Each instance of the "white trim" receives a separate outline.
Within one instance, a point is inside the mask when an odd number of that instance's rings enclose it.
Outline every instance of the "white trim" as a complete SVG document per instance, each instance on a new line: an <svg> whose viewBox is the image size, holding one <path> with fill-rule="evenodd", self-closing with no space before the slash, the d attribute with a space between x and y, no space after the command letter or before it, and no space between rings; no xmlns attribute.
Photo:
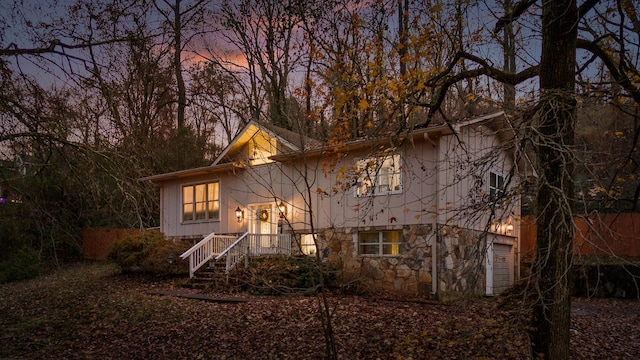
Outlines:
<svg viewBox="0 0 640 360"><path fill-rule="evenodd" d="M486 283L486 287L485 291L486 295L494 295L493 292L493 241L487 241L486 255L485 260L486 271L485 273Z"/></svg>
<svg viewBox="0 0 640 360"><path fill-rule="evenodd" d="M220 222L222 215L222 205L221 194L222 188L220 179L208 179L208 180L188 182L179 184L180 202L179 214L180 218L180 224L184 225L215 222ZM196 210L195 207L195 198L193 203L194 207L193 211L194 213L194 219L190 220L184 220L184 187L189 186L194 187L194 198L195 196L195 186L200 185L205 185L205 188L208 188L208 184L218 183L218 192L217 196L218 208L218 217L216 218L195 219ZM209 200L208 197L205 201L207 207L204 213L208 213L208 206Z"/></svg>
<svg viewBox="0 0 640 360"><path fill-rule="evenodd" d="M258 125L252 120L245 125L245 126L234 138L218 156L212 163L211 166L214 166L218 164L222 158L224 158L226 155L230 150L240 139L243 133L244 133L248 130L250 126L255 124Z"/></svg>
<svg viewBox="0 0 640 360"><path fill-rule="evenodd" d="M387 159L398 156L398 165L397 163L398 170L392 174L398 174L399 180L398 179L399 189L397 190L391 190L383 192L379 192L377 191L380 184L378 183L379 177L379 171L375 174L376 178L372 184L374 187L374 191L370 193L360 194L358 192L360 188L359 183L361 182L357 181L354 187L354 197L359 198L364 198L378 196L400 194L404 193L404 187L403 180L404 182L403 155L399 152L390 152L390 154L379 156L372 156L355 158L354 160L356 169L360 161L367 161L370 159L382 159L382 165ZM359 175L358 180L362 177ZM359 168L358 171L362 171ZM381 164L380 169L382 168Z"/></svg>
<svg viewBox="0 0 640 360"><path fill-rule="evenodd" d="M213 166L219 164L220 162L227 154L240 140L244 134L244 133L248 132L251 126L255 126L256 128L255 132L251 136L252 139L258 131L263 131L273 138L276 138L278 142L280 142L294 151L299 151L299 147L291 143L267 128L253 120L251 120L245 126L234 138L227 146L218 156L211 165Z"/></svg>
<svg viewBox="0 0 640 360"><path fill-rule="evenodd" d="M402 245L404 242L404 237L402 229L385 229L383 230L369 230L357 231L357 251L359 256L364 257L396 257L402 255ZM383 242L383 233L393 233L391 232L399 234L398 235L399 242ZM367 242L365 243L361 242L361 234L377 234L378 240L375 242ZM363 244L369 246L375 245L378 249L376 254L366 253L362 253L360 247ZM384 254L384 245L393 245L397 246L397 254Z"/></svg>
<svg viewBox="0 0 640 360"><path fill-rule="evenodd" d="M457 133L463 127L464 127L476 124L491 119L501 116L506 116L504 111L499 111L494 113L485 115L483 116L473 118L469 120L453 124L453 127Z"/></svg>

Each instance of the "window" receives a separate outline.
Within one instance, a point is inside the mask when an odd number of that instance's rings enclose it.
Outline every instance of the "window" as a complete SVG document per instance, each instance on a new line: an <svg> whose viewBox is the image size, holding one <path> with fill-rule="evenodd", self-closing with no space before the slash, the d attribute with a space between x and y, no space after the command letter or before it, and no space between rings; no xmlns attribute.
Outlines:
<svg viewBox="0 0 640 360"><path fill-rule="evenodd" d="M269 138L265 135L257 135L249 141L249 159L252 166L265 164L273 162L269 157L275 155L275 144L274 140Z"/></svg>
<svg viewBox="0 0 640 360"><path fill-rule="evenodd" d="M219 219L219 182L210 182L207 183L183 186L182 191L183 206L182 207L183 221L192 221L215 220Z"/></svg>
<svg viewBox="0 0 640 360"><path fill-rule="evenodd" d="M358 179L356 190L356 197L393 193L398 193L402 191L401 167L400 162L400 155L397 154L384 157L362 159L357 161Z"/></svg>
<svg viewBox="0 0 640 360"><path fill-rule="evenodd" d="M399 255L400 251L400 246L402 242L402 236L401 231L382 231L378 232L365 232L359 233L359 255Z"/></svg>
<svg viewBox="0 0 640 360"><path fill-rule="evenodd" d="M505 192L504 185L504 177L494 172L490 172L489 191L490 198L493 202L503 197Z"/></svg>
<svg viewBox="0 0 640 360"><path fill-rule="evenodd" d="M302 254L307 255L315 255L316 251L317 251L315 243L313 239L313 234L302 234L300 238L300 243Z"/></svg>

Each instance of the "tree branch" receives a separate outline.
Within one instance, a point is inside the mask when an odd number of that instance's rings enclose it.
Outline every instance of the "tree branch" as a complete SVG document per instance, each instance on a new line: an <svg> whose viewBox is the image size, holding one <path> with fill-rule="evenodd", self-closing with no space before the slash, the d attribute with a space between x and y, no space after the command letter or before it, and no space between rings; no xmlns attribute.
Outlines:
<svg viewBox="0 0 640 360"><path fill-rule="evenodd" d="M500 33L506 24L507 25L515 20L538 0L522 0L517 4L513 7L512 11L499 18L494 29L494 34Z"/></svg>
<svg viewBox="0 0 640 360"><path fill-rule="evenodd" d="M640 89L637 88L626 75L621 73L614 59L602 48L596 43L582 39L578 39L577 43L577 47L588 51L600 58L616 82L626 90L636 103L640 103Z"/></svg>
<svg viewBox="0 0 640 360"><path fill-rule="evenodd" d="M85 49L97 46L119 43L129 41L130 39L125 37L90 43L74 44L67 44L62 42L58 39L54 39L50 41L48 46L32 48L20 48L14 43L9 44L6 48L0 49L0 56L34 55L53 53L61 53L55 48L68 49L70 50L75 49Z"/></svg>
<svg viewBox="0 0 640 360"><path fill-rule="evenodd" d="M482 75L487 76L497 81L508 84L515 85L519 84L538 75L539 71L539 66L533 66L516 73L506 72L495 67L490 64L485 60L467 52L461 51L456 54L444 71L426 83L428 86L437 89L434 93L430 104L418 104L421 106L430 108L428 117L431 118L440 107L450 86L465 79L474 78ZM454 68L461 60L469 60L480 66L474 69L465 70L452 75Z"/></svg>

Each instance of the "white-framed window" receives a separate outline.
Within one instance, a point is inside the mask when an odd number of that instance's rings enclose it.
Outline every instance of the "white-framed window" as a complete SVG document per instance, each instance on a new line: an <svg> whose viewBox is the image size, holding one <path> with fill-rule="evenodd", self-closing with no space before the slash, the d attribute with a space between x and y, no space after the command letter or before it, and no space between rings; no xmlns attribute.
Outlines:
<svg viewBox="0 0 640 360"><path fill-rule="evenodd" d="M358 197L402 192L402 176L401 159L399 154L396 154L387 156L367 158L358 160L357 162L358 180L356 186L356 196Z"/></svg>
<svg viewBox="0 0 640 360"><path fill-rule="evenodd" d="M220 211L219 190L219 182L215 181L205 183L185 185L182 188L182 221L196 221L219 220Z"/></svg>
<svg viewBox="0 0 640 360"><path fill-rule="evenodd" d="M317 251L316 245L313 239L313 234L302 234L300 237L300 242L301 250L302 254L307 255L315 255Z"/></svg>
<svg viewBox="0 0 640 360"><path fill-rule="evenodd" d="M504 195L505 191L504 184L504 177L496 172L490 172L489 177L489 190L490 200L495 201L501 199Z"/></svg>
<svg viewBox="0 0 640 360"><path fill-rule="evenodd" d="M402 232L398 230L399 231L386 231L364 232L360 232L358 235L358 249L360 255L375 255L379 256L388 255L399 255L403 237L402 236Z"/></svg>

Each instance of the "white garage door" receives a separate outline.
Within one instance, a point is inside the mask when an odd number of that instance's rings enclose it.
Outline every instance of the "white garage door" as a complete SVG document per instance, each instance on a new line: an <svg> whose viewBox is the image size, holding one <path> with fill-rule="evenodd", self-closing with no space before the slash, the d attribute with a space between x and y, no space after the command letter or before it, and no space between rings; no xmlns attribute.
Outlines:
<svg viewBox="0 0 640 360"><path fill-rule="evenodd" d="M514 268L511 254L512 246L503 244L493 244L493 294L498 295L513 284L513 280Z"/></svg>

